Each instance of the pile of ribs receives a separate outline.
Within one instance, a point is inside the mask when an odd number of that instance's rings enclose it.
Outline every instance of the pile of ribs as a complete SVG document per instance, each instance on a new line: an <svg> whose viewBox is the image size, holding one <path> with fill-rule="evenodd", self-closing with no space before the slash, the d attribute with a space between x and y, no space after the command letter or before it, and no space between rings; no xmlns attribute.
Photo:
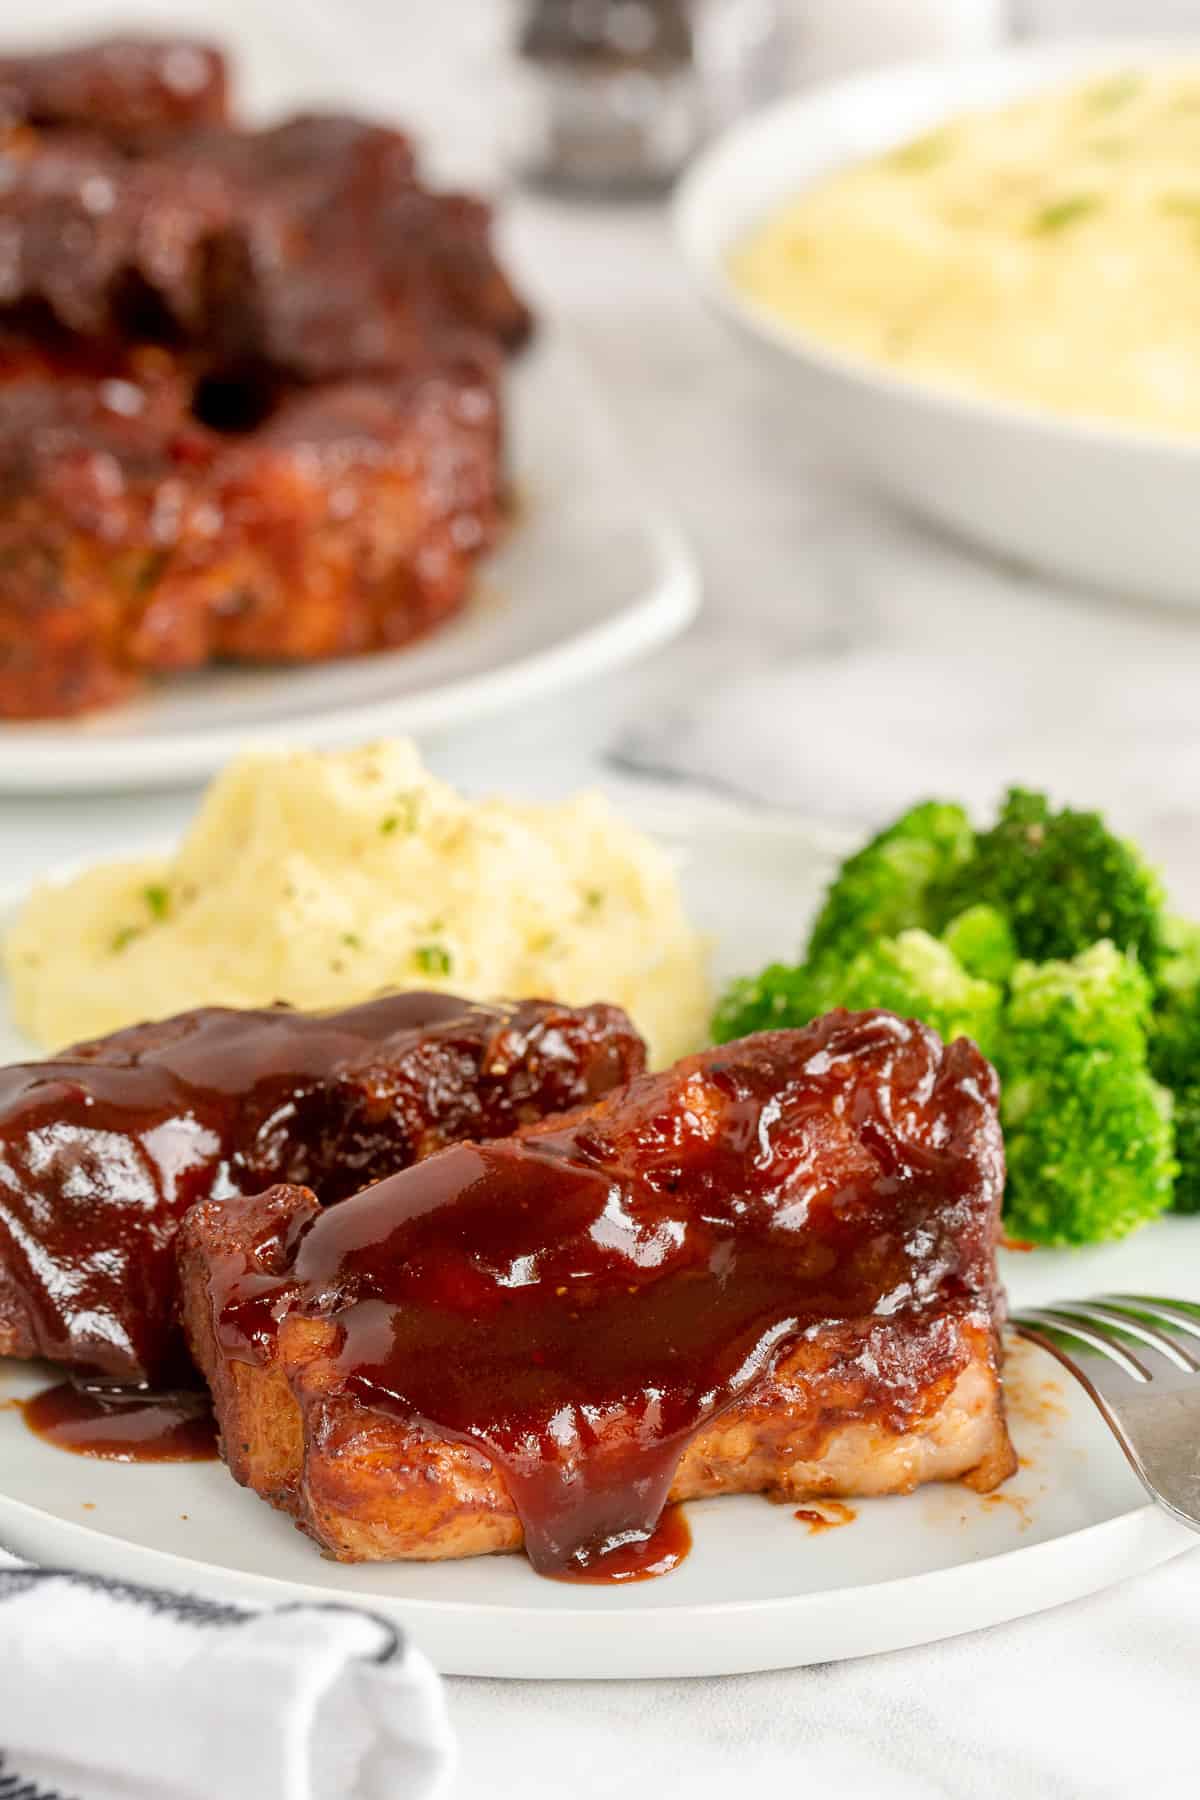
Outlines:
<svg viewBox="0 0 1200 1800"><path fill-rule="evenodd" d="M489 208L469 195L433 192L422 183L409 139L395 129L344 115L302 115L256 130L231 118L224 58L204 44L128 41L0 61L0 719L65 716L119 703L153 673L191 669L215 659L314 660L402 645L446 620L465 600L476 563L500 530L505 510L501 380L505 358L530 335L531 315L493 254Z"/></svg>
<svg viewBox="0 0 1200 1800"><path fill-rule="evenodd" d="M834 1013L802 1030L767 1032L646 1074L643 1043L616 1007L479 1006L442 995L396 995L335 1014L201 1010L0 1072L0 1353L49 1358L86 1379L145 1386L202 1377L210 1389L228 1468L339 1560L437 1559L524 1548L539 1573L586 1577L616 1551L651 1542L669 1501L752 1491L783 1500L909 1491L924 1481L962 1479L985 1492L1013 1471L1000 1379L1002 1301L995 1261L1004 1166L995 1074L974 1048L883 1012Z"/></svg>

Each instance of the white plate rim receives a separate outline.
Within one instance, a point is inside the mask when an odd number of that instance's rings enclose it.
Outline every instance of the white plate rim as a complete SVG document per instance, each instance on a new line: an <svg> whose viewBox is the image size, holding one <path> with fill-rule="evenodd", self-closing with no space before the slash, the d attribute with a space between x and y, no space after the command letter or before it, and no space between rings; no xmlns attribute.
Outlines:
<svg viewBox="0 0 1200 1800"><path fill-rule="evenodd" d="M407 1629L443 1673L503 1679L701 1678L763 1671L882 1654L1010 1623L1100 1591L1195 1548L1197 1537L1151 1503L1050 1540L891 1580L748 1601L699 1602L677 1607L637 1604L634 1618L648 1641L631 1647L627 1613L618 1604L605 1611L405 1598L399 1601L378 1593L347 1592L342 1603L385 1614ZM1 1548L45 1566L73 1567L101 1577L179 1587L207 1598L252 1604L330 1604L330 1589L263 1574L252 1575L91 1530L78 1522L52 1519L47 1530L36 1508L0 1494ZM691 1649L682 1640L688 1627L736 1624L740 1619L765 1628L735 1648L725 1639L715 1656L701 1637ZM476 1654L464 1626L479 1623L483 1614L490 1625L514 1632L500 1669L493 1650ZM671 1632L671 1647L665 1653L654 1641L655 1630ZM815 1622L821 1635L815 1645L805 1628ZM579 1661L578 1634L587 1635L584 1659ZM638 1590L613 1590L618 1603ZM65 1560L58 1560L57 1544L66 1546ZM620 1668L608 1659L619 1651Z"/></svg>
<svg viewBox="0 0 1200 1800"><path fill-rule="evenodd" d="M807 138L804 126L818 110L843 101L860 104L874 96L886 98L909 84L931 81L947 89L946 106L931 110L929 124L975 109L950 97L954 82L1012 76L1025 93L1094 68L1167 63L1181 54L1200 64L1200 36L1167 38L1103 38L1027 44L973 58L907 61L819 86L772 103L723 133L692 162L675 191L671 211L673 237L703 298L717 315L783 353L866 390L875 390L942 416L1037 432L1098 450L1152 452L1184 463L1200 461L1200 441L1088 416L1060 413L913 375L827 342L799 326L784 323L765 305L744 294L731 279L723 259L736 237L727 236L718 249L709 239L710 190L747 152L765 140L794 135L799 143ZM855 158L831 158L828 170L851 166ZM801 178L789 192L803 191Z"/></svg>

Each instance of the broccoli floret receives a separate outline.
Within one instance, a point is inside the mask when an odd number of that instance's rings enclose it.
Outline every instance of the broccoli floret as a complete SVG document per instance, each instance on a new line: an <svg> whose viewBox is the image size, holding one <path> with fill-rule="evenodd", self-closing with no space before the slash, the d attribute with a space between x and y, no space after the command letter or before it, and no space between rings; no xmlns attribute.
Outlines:
<svg viewBox="0 0 1200 1800"><path fill-rule="evenodd" d="M714 1030L719 1042L763 1028L800 1026L839 1005L855 1012L879 1008L926 1022L948 1042L959 1036L971 1037L987 1052L995 1039L1002 992L995 984L969 976L943 942L915 928L875 942L843 964L831 956L795 969L775 964L755 980L735 983L725 996L717 1012Z"/></svg>
<svg viewBox="0 0 1200 1800"><path fill-rule="evenodd" d="M1165 1008L1200 1004L1200 925L1176 915L1169 915L1164 918L1163 935L1163 955L1157 974L1159 1005Z"/></svg>
<svg viewBox="0 0 1200 1800"><path fill-rule="evenodd" d="M838 1003L836 971L844 970L855 954L882 938L925 923L925 894L932 884L945 880L970 854L974 837L962 807L932 800L912 808L845 862L829 888L810 935L806 960L796 966L774 963L755 976L733 982L721 999L712 1023L715 1040L722 1042L763 1029L801 1026Z"/></svg>
<svg viewBox="0 0 1200 1800"><path fill-rule="evenodd" d="M930 800L912 808L845 862L828 891L808 941L807 959L811 964L832 955L844 960L877 939L909 928L929 926L926 898L931 888L948 884L956 870L969 859L975 839L964 809L955 804Z"/></svg>
<svg viewBox="0 0 1200 1800"><path fill-rule="evenodd" d="M970 907L952 919L941 934L942 940L969 974L1003 985L1008 983L1018 959L1018 953L1011 929L1005 916L991 905L979 904Z"/></svg>
<svg viewBox="0 0 1200 1800"><path fill-rule="evenodd" d="M1133 957L1121 953L1111 942L1102 940L1069 961L1021 962L1014 970L1005 1021L1006 1052L1018 1066L1053 1065L1063 1056L1079 1050L1107 1049L1144 1065L1147 1059L1147 1034L1151 1013L1151 989L1147 976Z"/></svg>
<svg viewBox="0 0 1200 1800"><path fill-rule="evenodd" d="M823 1007L811 971L806 965L793 966L777 963L768 966L758 976L738 979L731 983L720 999L712 1023L714 1042L722 1043L763 1030L801 1026L819 1014Z"/></svg>
<svg viewBox="0 0 1200 1800"><path fill-rule="evenodd" d="M942 925L968 906L983 902L997 907L1009 920L1021 956L1039 961L1073 956L1100 939L1111 938L1121 950L1132 949L1153 976L1164 954L1163 892L1156 877L1133 847L1112 835L1098 813L1063 810L1054 814L1045 796L1013 788L994 828L978 837L972 857L945 877L928 899L935 923Z"/></svg>
<svg viewBox="0 0 1200 1800"><path fill-rule="evenodd" d="M1151 1026L1150 1062L1153 1075L1173 1090L1178 1170L1174 1199L1176 1211L1200 1213L1200 926L1178 918L1168 918L1165 937L1168 955L1160 971L1158 1002Z"/></svg>
<svg viewBox="0 0 1200 1800"><path fill-rule="evenodd" d="M1005 1227L1015 1237L1051 1245L1084 1244L1123 1237L1163 1212L1170 1204L1176 1170L1170 1094L1143 1069L1110 1050L1073 1052L1058 1065L1021 1076L1002 1077L1002 1107L1008 1164Z"/></svg>
<svg viewBox="0 0 1200 1800"><path fill-rule="evenodd" d="M1045 1244L1081 1244L1122 1237L1163 1211L1170 1203L1176 1170L1170 1094L1151 1075L1148 1060L1149 982L1137 963L1110 943L1098 943L1070 961L1017 965L997 1051L1008 1162L1005 1221L1011 1234Z"/></svg>
<svg viewBox="0 0 1200 1800"><path fill-rule="evenodd" d="M1173 1208L1179 1213L1200 1214L1200 1080L1175 1087L1172 1095L1175 1132L1175 1151L1178 1167L1173 1198Z"/></svg>
<svg viewBox="0 0 1200 1800"><path fill-rule="evenodd" d="M969 975L946 945L923 930L913 928L864 948L840 971L827 962L814 972L813 994L823 1012L836 1004L855 1011L879 1008L927 1023L948 1043L961 1036L970 1037L988 1054L994 1044L1002 994L996 984Z"/></svg>

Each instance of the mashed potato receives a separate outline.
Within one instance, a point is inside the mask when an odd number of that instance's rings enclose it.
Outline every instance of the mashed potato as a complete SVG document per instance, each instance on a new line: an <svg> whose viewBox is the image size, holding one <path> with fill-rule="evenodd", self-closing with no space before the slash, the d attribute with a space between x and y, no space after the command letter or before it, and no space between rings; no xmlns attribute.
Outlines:
<svg viewBox="0 0 1200 1800"><path fill-rule="evenodd" d="M49 1048L203 1004L257 1005L283 999L306 1009L352 1003L384 988L443 989L476 998L540 996L575 1003L606 999L628 1008L660 1065L705 1042L709 1002L706 942L688 925L671 860L594 794L552 806L469 802L425 771L412 744L392 741L337 755L308 752L243 756L214 781L180 850L172 857L98 867L63 885L37 888L8 938L6 964L15 1020L33 1040Z"/></svg>
<svg viewBox="0 0 1200 1800"><path fill-rule="evenodd" d="M1177 66L1154 73L1116 71L988 113L960 118L894 152L819 183L766 222L733 253L730 272L745 294L802 333L911 375L1062 413L1113 419L1178 435L1200 430L1200 66Z"/></svg>

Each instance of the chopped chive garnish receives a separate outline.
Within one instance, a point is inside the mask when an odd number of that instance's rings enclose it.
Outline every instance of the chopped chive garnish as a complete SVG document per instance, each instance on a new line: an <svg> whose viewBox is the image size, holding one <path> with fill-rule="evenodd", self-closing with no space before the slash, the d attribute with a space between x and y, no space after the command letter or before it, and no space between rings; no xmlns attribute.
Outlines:
<svg viewBox="0 0 1200 1800"><path fill-rule="evenodd" d="M432 943L416 947L413 952L413 960L418 968L427 974L448 975L452 968L452 959L447 949L441 944Z"/></svg>
<svg viewBox="0 0 1200 1800"><path fill-rule="evenodd" d="M152 884L143 888L143 896L148 909L156 920L164 920L168 915L170 907L170 894L167 886Z"/></svg>
<svg viewBox="0 0 1200 1800"><path fill-rule="evenodd" d="M1097 112L1106 112L1123 105L1143 87L1143 78L1134 72L1124 72L1094 85L1085 96L1085 101L1090 110Z"/></svg>
<svg viewBox="0 0 1200 1800"><path fill-rule="evenodd" d="M350 932L341 933L341 941L346 947L357 950L362 948L361 939L356 933Z"/></svg>
<svg viewBox="0 0 1200 1800"><path fill-rule="evenodd" d="M112 954L119 954L134 940L141 935L139 927L127 926L118 930L114 935L111 946Z"/></svg>
<svg viewBox="0 0 1200 1800"><path fill-rule="evenodd" d="M1160 202L1161 210L1171 216L1183 218L1192 221L1200 221L1200 194L1173 193L1162 195Z"/></svg>
<svg viewBox="0 0 1200 1800"><path fill-rule="evenodd" d="M950 147L950 133L944 129L923 135L891 152L885 159L886 165L904 172L918 172L934 167L948 156Z"/></svg>
<svg viewBox="0 0 1200 1800"><path fill-rule="evenodd" d="M1037 235L1047 235L1060 232L1092 213L1100 204L1099 196L1088 194L1079 194L1066 197L1043 208L1034 218L1032 229Z"/></svg>
<svg viewBox="0 0 1200 1800"><path fill-rule="evenodd" d="M390 836L397 831L400 821L398 815L390 814L381 821L379 829L381 835Z"/></svg>

